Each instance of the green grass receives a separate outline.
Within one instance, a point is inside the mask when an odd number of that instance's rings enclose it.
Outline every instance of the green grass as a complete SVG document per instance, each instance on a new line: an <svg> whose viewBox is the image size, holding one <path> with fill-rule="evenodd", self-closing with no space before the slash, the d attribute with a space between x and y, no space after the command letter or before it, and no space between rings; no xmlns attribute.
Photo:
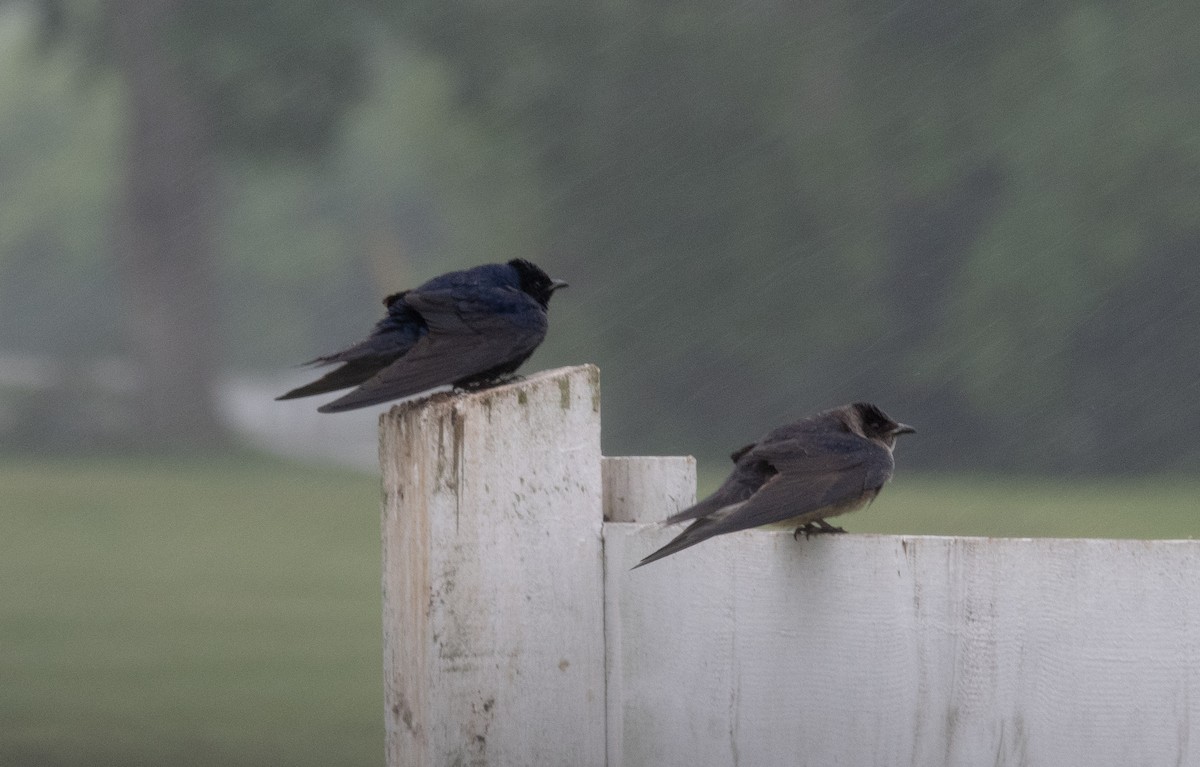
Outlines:
<svg viewBox="0 0 1200 767"><path fill-rule="evenodd" d="M1130 479L1078 479L1066 481L1003 478L906 476L899 475L885 488L870 509L847 518L849 530L865 532L1016 537L1062 537L1172 539L1200 537L1200 480L1180 476Z"/></svg>
<svg viewBox="0 0 1200 767"><path fill-rule="evenodd" d="M379 765L383 754L379 584L378 481L372 476L240 456L220 461L190 462L138 459L0 460L0 765L78 765L285 765L289 767ZM1189 537L1200 535L1196 479L1063 482L912 475L901 472L871 508L840 520L853 532L1033 536ZM721 479L705 475L705 490Z"/></svg>
<svg viewBox="0 0 1200 767"><path fill-rule="evenodd" d="M370 476L246 458L198 465L140 460L0 462L0 765L380 765L383 751L379 596L378 481Z"/></svg>
<svg viewBox="0 0 1200 767"><path fill-rule="evenodd" d="M1064 480L994 477L916 475L899 472L869 508L832 520L850 532L865 533L1016 537L1065 537L1171 539L1200 537L1200 479L1180 476L1115 479L1083 478ZM724 477L707 473L701 476L701 492L711 492Z"/></svg>

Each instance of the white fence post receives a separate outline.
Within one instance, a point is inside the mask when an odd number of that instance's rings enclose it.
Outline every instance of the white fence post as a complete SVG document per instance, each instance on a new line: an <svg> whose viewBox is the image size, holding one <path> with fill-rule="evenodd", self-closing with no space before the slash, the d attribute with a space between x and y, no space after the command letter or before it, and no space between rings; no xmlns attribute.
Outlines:
<svg viewBox="0 0 1200 767"><path fill-rule="evenodd" d="M655 524L694 500L695 464L690 458L601 458L598 370L585 366L546 373L498 389L398 406L382 419L385 682L388 766L495 765L594 767L827 765L943 767L983 764L1107 767L1200 764L1200 712L1192 717L1191 701L1200 701L1200 541L947 538L845 535L794 541L790 533L753 530L722 536L636 571L629 568L679 530ZM886 513L887 493L868 513Z"/></svg>
<svg viewBox="0 0 1200 767"><path fill-rule="evenodd" d="M443 396L397 406L381 418L381 460L383 471L383 580L387 764L391 767L462 765L565 765L599 767L605 763L605 709L599 389L598 370L591 365L540 373L520 382L469 395Z"/></svg>
<svg viewBox="0 0 1200 767"><path fill-rule="evenodd" d="M788 532L749 531L720 537L631 573L627 569L675 532L648 525L605 524L608 611L620 610L618 653L610 652L608 676L622 686L619 714L610 707L610 720L622 723L622 748L610 752L609 767L666 764L712 767L743 765L956 767L960 765L1042 765L1092 767L1200 764L1200 716L1191 715L1191 700L1200 700L1200 541L951 538L845 535L794 541Z"/></svg>
<svg viewBox="0 0 1200 767"><path fill-rule="evenodd" d="M661 521L672 514L693 504L696 496L696 463L693 457L640 456L636 457L603 457L602 476L604 492L604 519L608 522L648 522Z"/></svg>
<svg viewBox="0 0 1200 767"><path fill-rule="evenodd" d="M604 514L606 522L630 523L660 521L674 513L693 504L696 496L696 464L694 458L689 457L607 457L603 458ZM625 591L624 579L630 576L628 566L605 567L605 627L607 726L609 765L620 765L625 748L626 713L637 713L626 705L622 640L622 604L619 596ZM621 527L605 524L605 531ZM613 559L606 558L610 566Z"/></svg>

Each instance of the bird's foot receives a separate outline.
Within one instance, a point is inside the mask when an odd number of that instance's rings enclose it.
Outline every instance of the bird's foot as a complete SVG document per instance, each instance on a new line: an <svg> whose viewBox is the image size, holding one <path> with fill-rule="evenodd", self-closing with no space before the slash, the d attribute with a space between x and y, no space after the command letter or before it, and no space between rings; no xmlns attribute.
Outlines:
<svg viewBox="0 0 1200 767"><path fill-rule="evenodd" d="M793 536L794 540L799 540L799 537L802 533L807 541L812 535L828 534L838 534L847 532L844 528L835 526L823 520L817 520L807 523L799 527L794 531Z"/></svg>

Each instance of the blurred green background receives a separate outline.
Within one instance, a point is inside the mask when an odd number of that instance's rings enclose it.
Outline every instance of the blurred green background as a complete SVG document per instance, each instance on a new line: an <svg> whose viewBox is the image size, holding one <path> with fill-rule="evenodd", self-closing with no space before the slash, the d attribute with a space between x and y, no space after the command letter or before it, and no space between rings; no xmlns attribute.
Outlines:
<svg viewBox="0 0 1200 767"><path fill-rule="evenodd" d="M359 339L382 314L379 298L451 269L527 256L573 286L553 301L550 335L526 370L594 361L603 371L606 454L696 454L705 490L721 479L729 451L788 419L863 398L921 430L898 449L898 479L850 530L936 534L1185 537L1195 536L1200 327L1200 6L1183 2L917 0L811 3L542 2L327 0L0 0L0 606L0 764L380 764L382 756L375 409L320 417L313 402L271 400L308 376L295 364Z"/></svg>

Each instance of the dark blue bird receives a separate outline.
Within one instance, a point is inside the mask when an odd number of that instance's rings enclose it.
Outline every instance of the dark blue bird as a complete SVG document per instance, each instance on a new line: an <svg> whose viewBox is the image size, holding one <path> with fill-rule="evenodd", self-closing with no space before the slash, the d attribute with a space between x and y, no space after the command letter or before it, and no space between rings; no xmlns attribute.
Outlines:
<svg viewBox="0 0 1200 767"><path fill-rule="evenodd" d="M554 291L567 284L550 278L543 270L527 260L519 259L503 264L488 264L435 277L417 288L388 296L384 301L388 313L365 340L335 354L319 357L306 364L317 365L343 364L316 381L281 395L279 401L355 387L359 388L317 409L322 413L339 412L406 397L447 384L465 388L477 388L504 380L524 363L546 336L548 303Z"/></svg>

